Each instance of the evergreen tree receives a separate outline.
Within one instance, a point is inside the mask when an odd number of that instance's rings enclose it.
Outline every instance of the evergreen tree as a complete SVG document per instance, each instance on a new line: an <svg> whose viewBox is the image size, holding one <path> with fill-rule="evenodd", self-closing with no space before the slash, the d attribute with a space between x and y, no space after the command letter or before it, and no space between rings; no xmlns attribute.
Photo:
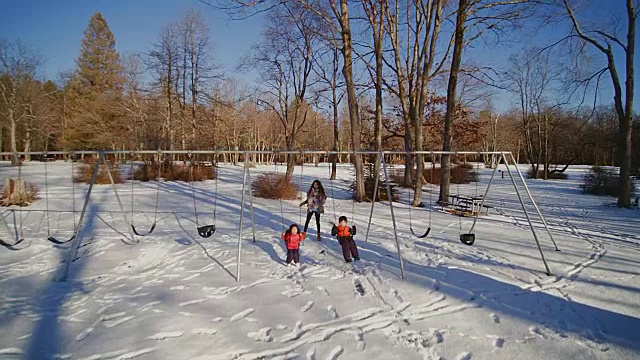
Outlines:
<svg viewBox="0 0 640 360"><path fill-rule="evenodd" d="M74 75L67 85L67 91L71 106L69 124L69 130L65 144L68 148L115 148L119 139L125 132L121 107L123 95L124 79L119 55L115 48L115 38L103 16L98 12L92 16L84 33L79 57L76 61L78 67Z"/></svg>
<svg viewBox="0 0 640 360"><path fill-rule="evenodd" d="M84 37L81 44L80 54L76 62L78 66L77 76L78 76L82 86L88 88L88 90L101 93L110 92L121 92L123 87L122 68L119 55L115 48L115 38L102 14L98 12L91 17L88 27L84 32Z"/></svg>

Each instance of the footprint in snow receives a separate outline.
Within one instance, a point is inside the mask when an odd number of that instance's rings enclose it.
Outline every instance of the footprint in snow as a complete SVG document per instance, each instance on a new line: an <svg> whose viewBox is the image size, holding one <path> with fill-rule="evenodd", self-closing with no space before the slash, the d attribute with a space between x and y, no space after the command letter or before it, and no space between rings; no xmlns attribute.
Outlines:
<svg viewBox="0 0 640 360"><path fill-rule="evenodd" d="M536 326L533 326L533 325L529 327L529 331L531 335L539 336L540 337L544 339L548 338L547 337L545 334L543 334L541 330Z"/></svg>
<svg viewBox="0 0 640 360"><path fill-rule="evenodd" d="M336 310L332 305L328 305L327 308L327 310L330 314L333 319L337 319L339 316Z"/></svg>
<svg viewBox="0 0 640 360"><path fill-rule="evenodd" d="M344 349L340 346L336 346L329 354L326 359L329 360L337 360L340 355L344 352Z"/></svg>
<svg viewBox="0 0 640 360"><path fill-rule="evenodd" d="M362 296L364 296L366 293L365 287L363 285L360 280L361 279L355 278L353 281L354 289L357 295Z"/></svg>
<svg viewBox="0 0 640 360"><path fill-rule="evenodd" d="M266 327L261 329L256 332L250 332L246 335L250 338L256 341L267 342L271 342L272 340L271 331L273 330L269 327Z"/></svg>
<svg viewBox="0 0 640 360"><path fill-rule="evenodd" d="M79 342L80 341L84 340L94 329L94 327L88 327L77 335L75 338L75 340Z"/></svg>
<svg viewBox="0 0 640 360"><path fill-rule="evenodd" d="M255 311L255 309L251 308L249 308L232 316L230 319L231 322L234 322L242 319L246 317Z"/></svg>
<svg viewBox="0 0 640 360"><path fill-rule="evenodd" d="M360 351L364 350L366 346L366 344L364 340L364 333L361 328L356 331L355 339L356 341L356 349Z"/></svg>
<svg viewBox="0 0 640 360"><path fill-rule="evenodd" d="M316 289L321 292L328 296L330 296L330 293L322 286L318 286L320 285L316 286Z"/></svg>
<svg viewBox="0 0 640 360"><path fill-rule="evenodd" d="M163 332L157 333L148 337L147 338L147 339L152 340L162 340L176 338L183 336L184 333L180 331L177 331L173 332Z"/></svg>
<svg viewBox="0 0 640 360"><path fill-rule="evenodd" d="M316 352L315 348L310 348L306 354L306 360L317 360L316 356Z"/></svg>
<svg viewBox="0 0 640 360"><path fill-rule="evenodd" d="M492 313L489 315L491 319L494 323L499 324L500 322L500 318L497 314L493 313Z"/></svg>
<svg viewBox="0 0 640 360"><path fill-rule="evenodd" d="M306 312L311 309L314 304L314 302L313 301L309 301L309 302L300 308L300 309L302 312Z"/></svg>
<svg viewBox="0 0 640 360"><path fill-rule="evenodd" d="M201 335L213 335L217 334L218 330L211 328L197 328L192 330L192 334Z"/></svg>

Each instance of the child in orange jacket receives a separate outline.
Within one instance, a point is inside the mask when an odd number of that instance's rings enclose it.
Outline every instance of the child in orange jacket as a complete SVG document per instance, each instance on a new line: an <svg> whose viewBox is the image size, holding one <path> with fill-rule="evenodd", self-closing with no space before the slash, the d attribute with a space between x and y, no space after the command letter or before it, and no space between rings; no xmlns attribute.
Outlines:
<svg viewBox="0 0 640 360"><path fill-rule="evenodd" d="M333 226L332 231L332 235L336 236L342 248L344 260L348 263L352 262L352 256L355 261L361 260L360 259L357 247L353 237L356 233L356 226L354 225L351 227L347 226L347 216L341 216L337 225L332 222Z"/></svg>
<svg viewBox="0 0 640 360"><path fill-rule="evenodd" d="M287 231L282 233L282 239L285 241L287 249L287 257L286 262L289 266L293 262L296 267L299 263L299 249L300 243L304 240L306 236L305 232L300 233L299 229L297 224L292 224Z"/></svg>

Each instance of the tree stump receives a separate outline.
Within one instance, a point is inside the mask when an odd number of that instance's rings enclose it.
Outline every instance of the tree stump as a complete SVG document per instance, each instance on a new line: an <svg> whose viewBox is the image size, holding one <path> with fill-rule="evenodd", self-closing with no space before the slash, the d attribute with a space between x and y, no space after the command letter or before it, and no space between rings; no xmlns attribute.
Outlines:
<svg viewBox="0 0 640 360"><path fill-rule="evenodd" d="M27 206L36 199L37 188L34 184L21 180L6 178L4 181L4 185L1 198L0 199L0 206L9 206L14 205L23 206Z"/></svg>

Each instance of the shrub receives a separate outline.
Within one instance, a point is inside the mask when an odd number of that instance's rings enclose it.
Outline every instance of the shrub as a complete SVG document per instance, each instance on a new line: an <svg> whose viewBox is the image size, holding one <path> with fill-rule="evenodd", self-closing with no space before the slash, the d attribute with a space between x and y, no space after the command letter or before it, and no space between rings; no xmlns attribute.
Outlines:
<svg viewBox="0 0 640 360"><path fill-rule="evenodd" d="M582 189L584 193L596 195L600 195L619 196L619 174L611 169L607 169L597 166L593 166L589 172L584 176L583 180ZM636 190L632 181L630 185L631 194Z"/></svg>
<svg viewBox="0 0 640 360"><path fill-rule="evenodd" d="M134 180L138 180L144 182L155 180L158 176L158 169L159 167L157 163L153 162L146 162L141 166L137 167L133 169L132 178ZM132 162L132 167L134 166Z"/></svg>
<svg viewBox="0 0 640 360"><path fill-rule="evenodd" d="M375 164L371 163L367 163L364 168L365 182L365 193L368 199L373 199L375 186ZM381 177L378 183L378 197L377 201L389 201L386 186L382 177ZM390 186L392 201L399 201L399 196L395 184L390 184ZM354 180L350 185L350 189L353 193L352 198L355 199L356 190L356 184ZM390 177L390 181L395 181L391 175ZM400 179L402 182L402 175L400 175Z"/></svg>
<svg viewBox="0 0 640 360"><path fill-rule="evenodd" d="M27 206L38 198L37 195L39 190L36 184L27 181L8 178L4 180L4 184L0 198L0 206L7 206L15 205L23 207Z"/></svg>
<svg viewBox="0 0 640 360"><path fill-rule="evenodd" d="M165 181L181 181L188 182L192 180L197 181L212 180L216 178L217 176L215 169L210 164L194 163L193 174L190 174L191 170L187 164L179 164L172 161L165 161L162 166L161 173L161 177L165 179Z"/></svg>
<svg viewBox="0 0 640 360"><path fill-rule="evenodd" d="M477 172L472 170L474 169L472 164L467 163L467 164L454 165L451 169L451 184L465 184L473 182L477 182L479 178ZM424 169L423 174L423 178L424 182L433 184L434 185L440 185L441 171L441 167L431 167L429 166Z"/></svg>
<svg viewBox="0 0 640 360"><path fill-rule="evenodd" d="M299 189L291 180L287 181L285 175L270 173L266 174L262 174L256 177L251 186L252 186L253 195L257 197L271 199L279 199L292 200L297 198Z"/></svg>
<svg viewBox="0 0 640 360"><path fill-rule="evenodd" d="M389 179L389 180L397 186L404 188L409 188L413 187L413 184L406 184L404 180L404 169L394 169L388 173Z"/></svg>
<svg viewBox="0 0 640 360"><path fill-rule="evenodd" d="M568 179L568 175L564 172L553 172L549 171L548 178L549 179L562 180L564 180ZM533 168L529 168L527 175L529 179L534 178L534 172ZM541 179L545 178L544 177L544 170L538 170L537 177L535 178Z"/></svg>
<svg viewBox="0 0 640 360"><path fill-rule="evenodd" d="M76 170L76 174L74 174L74 182L79 183L85 183L90 184L96 160L95 158L88 158L82 160ZM103 163L101 161L95 181L95 184L111 184L107 170ZM113 178L114 184L123 183L124 180L117 165L114 163L109 164L109 169Z"/></svg>

